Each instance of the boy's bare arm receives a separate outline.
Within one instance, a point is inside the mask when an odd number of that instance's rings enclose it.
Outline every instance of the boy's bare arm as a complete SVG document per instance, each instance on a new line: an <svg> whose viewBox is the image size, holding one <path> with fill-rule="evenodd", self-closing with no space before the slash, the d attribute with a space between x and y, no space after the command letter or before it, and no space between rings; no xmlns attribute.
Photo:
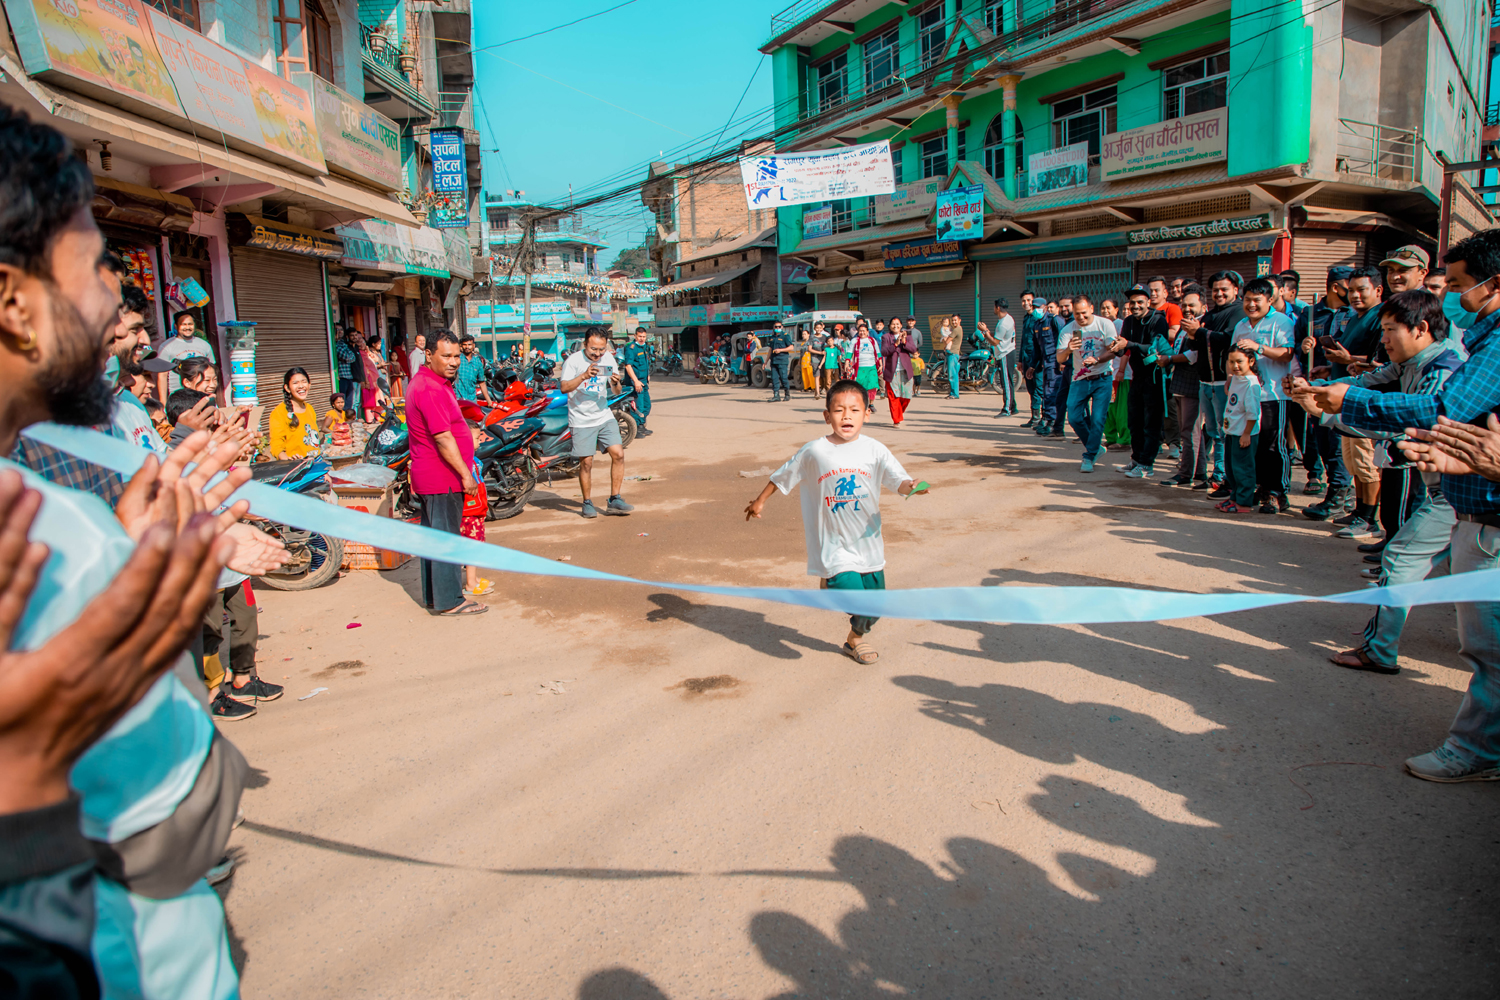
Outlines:
<svg viewBox="0 0 1500 1000"><path fill-rule="evenodd" d="M746 507L746 520L761 518L764 505L771 495L775 493L777 489L774 483L768 482L759 495Z"/></svg>

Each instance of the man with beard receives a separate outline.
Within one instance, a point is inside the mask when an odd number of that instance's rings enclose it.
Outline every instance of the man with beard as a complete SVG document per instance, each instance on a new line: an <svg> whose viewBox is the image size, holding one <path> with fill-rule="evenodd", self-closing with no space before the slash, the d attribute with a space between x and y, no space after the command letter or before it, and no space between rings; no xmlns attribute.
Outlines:
<svg viewBox="0 0 1500 1000"><path fill-rule="evenodd" d="M228 998L237 993L220 900L201 877L223 854L247 771L242 755L218 736L201 700L186 643L200 625L218 576L236 545L220 535L248 509L244 502L213 516L250 472L233 470L210 490L207 484L235 458L231 447L209 452L209 435L200 433L162 461L149 454L112 511L93 496L59 486L0 459L0 502L27 486L20 501L0 504L8 522L35 520L3 535L0 551L0 586L12 599L0 617L8 662L0 672L0 810L23 821L47 810L75 810L94 865L74 854L4 873L12 882L0 896L0 936L34 953L52 942L53 969L89 990L87 956L91 953L106 996ZM0 385L0 454L9 454L22 430L45 421L88 427L110 419L113 394L101 376L119 317L119 282L100 265L104 245L91 213L93 179L61 134L0 106Z"/></svg>

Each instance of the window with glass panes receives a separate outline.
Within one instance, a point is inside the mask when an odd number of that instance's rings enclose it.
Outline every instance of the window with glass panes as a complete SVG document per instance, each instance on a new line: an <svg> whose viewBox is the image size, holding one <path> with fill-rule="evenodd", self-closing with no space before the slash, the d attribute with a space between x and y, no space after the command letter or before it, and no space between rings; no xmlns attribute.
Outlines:
<svg viewBox="0 0 1500 1000"><path fill-rule="evenodd" d="M983 14L985 26L996 35L1004 34L1004 14L1007 0L984 0Z"/></svg>
<svg viewBox="0 0 1500 1000"><path fill-rule="evenodd" d="M984 138L984 164L987 172L998 181L1005 178L1005 166L1003 128L1004 111L991 121ZM1015 153L1015 170L1019 173L1025 170L1023 133L1019 130L1019 123L1014 137Z"/></svg>
<svg viewBox="0 0 1500 1000"><path fill-rule="evenodd" d="M1227 80L1229 69L1229 53L1227 49L1222 52L1175 66L1163 69L1163 120L1190 115L1227 106Z"/></svg>
<svg viewBox="0 0 1500 1000"><path fill-rule="evenodd" d="M863 47L865 90L871 92L880 89L892 82L899 69L899 33L897 27L892 26L888 31L867 41Z"/></svg>
<svg viewBox="0 0 1500 1000"><path fill-rule="evenodd" d="M175 20L201 33L200 19L197 0L144 0L151 6L167 14Z"/></svg>
<svg viewBox="0 0 1500 1000"><path fill-rule="evenodd" d="M817 105L819 111L827 110L843 102L847 91L847 52L842 52L818 64L814 69L817 94Z"/></svg>
<svg viewBox="0 0 1500 1000"><path fill-rule="evenodd" d="M946 24L944 20L942 4L937 4L917 14L917 33L921 68L925 69L934 64L942 53L946 39Z"/></svg>
<svg viewBox="0 0 1500 1000"><path fill-rule="evenodd" d="M331 83L334 83L331 29L330 23L319 0L303 0L305 7L305 23L307 34L309 65L311 71Z"/></svg>
<svg viewBox="0 0 1500 1000"><path fill-rule="evenodd" d="M272 34L279 71L283 78L290 79L292 73L305 71L308 67L305 31L303 22L302 0L269 0L269 6L272 16Z"/></svg>
<svg viewBox="0 0 1500 1000"><path fill-rule="evenodd" d="M1111 85L1065 100L1053 103L1053 148L1060 148L1082 142L1089 143L1089 155L1099 155L1102 135L1116 130L1116 114L1117 86Z"/></svg>
<svg viewBox="0 0 1500 1000"><path fill-rule="evenodd" d="M946 132L920 142L920 155L921 177L945 176L948 171L948 155L947 136ZM960 161L966 159L966 130L961 128L958 132L959 138L957 157Z"/></svg>

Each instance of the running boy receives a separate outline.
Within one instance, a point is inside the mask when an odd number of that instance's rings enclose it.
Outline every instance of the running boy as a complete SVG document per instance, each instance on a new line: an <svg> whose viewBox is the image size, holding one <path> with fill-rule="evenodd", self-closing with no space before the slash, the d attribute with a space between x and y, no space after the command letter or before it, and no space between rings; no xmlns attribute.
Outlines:
<svg viewBox="0 0 1500 1000"><path fill-rule="evenodd" d="M809 574L820 578L823 589L885 590L885 558L879 509L881 488L895 488L902 496L926 492L925 482L920 490L885 445L861 433L869 412L868 391L852 380L839 380L827 392L824 417L832 432L805 445L771 477L769 483L746 509L747 520L761 517L765 503L777 489L785 495L802 483L801 501ZM863 639L878 619L874 617L853 615L843 652L864 665L878 661L878 653Z"/></svg>

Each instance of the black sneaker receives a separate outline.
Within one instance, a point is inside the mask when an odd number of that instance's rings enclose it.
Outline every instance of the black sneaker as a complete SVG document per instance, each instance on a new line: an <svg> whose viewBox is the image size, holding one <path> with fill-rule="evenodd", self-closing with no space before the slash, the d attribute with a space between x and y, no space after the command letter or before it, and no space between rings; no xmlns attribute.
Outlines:
<svg viewBox="0 0 1500 1000"><path fill-rule="evenodd" d="M1279 513L1288 513L1293 509L1287 493L1277 493L1274 497Z"/></svg>
<svg viewBox="0 0 1500 1000"><path fill-rule="evenodd" d="M1332 523L1339 526L1347 526L1352 524L1357 520L1368 520L1361 516L1351 512L1334 518Z"/></svg>
<svg viewBox="0 0 1500 1000"><path fill-rule="evenodd" d="M1208 493L1208 498L1220 500L1231 497L1231 490L1226 484L1221 484Z"/></svg>
<svg viewBox="0 0 1500 1000"><path fill-rule="evenodd" d="M1260 514L1278 514L1279 510L1274 499L1267 496L1258 508Z"/></svg>
<svg viewBox="0 0 1500 1000"><path fill-rule="evenodd" d="M220 721L241 721L257 714L257 708L236 700L221 692L213 700L210 707L211 714L214 719Z"/></svg>
<svg viewBox="0 0 1500 1000"><path fill-rule="evenodd" d="M1207 491L1212 487L1207 479L1200 479L1193 482L1191 489L1195 491Z"/></svg>
<svg viewBox="0 0 1500 1000"><path fill-rule="evenodd" d="M1324 521L1329 519L1339 508L1329 501L1325 500L1308 506L1301 510L1305 517L1317 521Z"/></svg>
<svg viewBox="0 0 1500 1000"><path fill-rule="evenodd" d="M284 687L264 681L257 676L253 676L249 683L241 687L232 687L232 694L235 698L258 701L273 701L278 699L284 694Z"/></svg>
<svg viewBox="0 0 1500 1000"><path fill-rule="evenodd" d="M1357 546L1357 550L1362 553L1369 554L1373 553L1377 554L1382 552L1386 545L1387 539L1382 539L1378 541L1369 543L1362 543Z"/></svg>
<svg viewBox="0 0 1500 1000"><path fill-rule="evenodd" d="M1191 478L1179 475L1161 481L1159 485L1165 487L1175 487L1190 486L1192 482Z"/></svg>
<svg viewBox="0 0 1500 1000"><path fill-rule="evenodd" d="M1368 563L1379 565L1383 562L1383 555L1376 553L1378 554L1367 554L1363 556L1363 560ZM1362 544L1359 548L1365 548Z"/></svg>

